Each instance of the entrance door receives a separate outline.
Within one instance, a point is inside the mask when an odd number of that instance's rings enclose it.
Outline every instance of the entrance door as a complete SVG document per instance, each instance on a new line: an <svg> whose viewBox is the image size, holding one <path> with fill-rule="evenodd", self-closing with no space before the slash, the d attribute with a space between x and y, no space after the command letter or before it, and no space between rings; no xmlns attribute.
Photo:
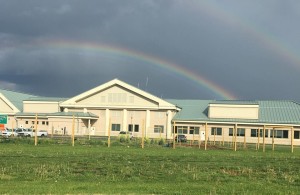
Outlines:
<svg viewBox="0 0 300 195"><path fill-rule="evenodd" d="M205 131L200 131L200 135L201 141L205 141Z"/></svg>

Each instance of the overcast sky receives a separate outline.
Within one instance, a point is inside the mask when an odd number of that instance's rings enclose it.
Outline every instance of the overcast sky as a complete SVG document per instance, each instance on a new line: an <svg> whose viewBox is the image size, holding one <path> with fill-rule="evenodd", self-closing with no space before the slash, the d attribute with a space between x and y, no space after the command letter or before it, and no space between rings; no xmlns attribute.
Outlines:
<svg viewBox="0 0 300 195"><path fill-rule="evenodd" d="M0 0L0 88L43 96L64 97L72 97L113 79L117 78L162 98L193 99L223 99L222 94L216 92L216 88L222 89L235 98L246 100L271 100L284 99L300 101L300 0L246 0L242 1L230 0L132 0L25 0ZM174 65L194 74L194 79L175 70ZM208 83L217 87L209 90Z"/></svg>

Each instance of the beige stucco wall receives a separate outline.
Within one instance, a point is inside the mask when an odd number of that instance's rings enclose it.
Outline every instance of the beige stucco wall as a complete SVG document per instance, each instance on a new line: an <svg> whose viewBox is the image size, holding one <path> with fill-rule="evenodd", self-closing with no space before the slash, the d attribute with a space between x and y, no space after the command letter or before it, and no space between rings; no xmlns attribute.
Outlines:
<svg viewBox="0 0 300 195"><path fill-rule="evenodd" d="M52 131L54 135L70 135L72 134L73 120L72 118L49 118L49 133L52 134ZM77 135L84 135L85 132L83 128L81 127L84 127L84 124L82 120L80 119L75 119L74 128L74 134Z"/></svg>
<svg viewBox="0 0 300 195"><path fill-rule="evenodd" d="M109 125L105 123L116 124L120 124L121 130L126 131L128 130L128 125L132 124L135 125L139 125L139 132L133 132L135 137L142 137L142 131L144 128L144 133L146 137L154 137L159 138L160 134L154 132L154 125L160 125L164 126L164 138L167 132L166 126L168 121L167 111L163 110L163 111L142 110L112 109L98 109L94 108L92 109L87 109L87 112L90 112L100 117L96 120L91 120L91 129L94 128L95 130L92 134L102 136L107 136L108 134ZM68 112L81 112L84 110L81 108L70 108ZM111 136L118 136L120 132L116 131L111 131ZM86 128L88 127L88 120L84 120L83 122ZM170 112L170 119L175 113ZM171 123L169 123L167 128L171 129ZM150 112L149 116L147 116L147 112ZM149 120L149 123L147 127L147 120ZM107 111L108 113L108 119L107 116ZM60 127L63 124L61 123Z"/></svg>
<svg viewBox="0 0 300 195"><path fill-rule="evenodd" d="M13 110L0 96L0 113L2 114L6 113L4 114L11 113L13 112Z"/></svg>
<svg viewBox="0 0 300 195"><path fill-rule="evenodd" d="M58 112L60 111L59 107L59 103L57 102L24 102L23 105L23 112L36 113L51 113Z"/></svg>
<svg viewBox="0 0 300 195"><path fill-rule="evenodd" d="M219 144L223 144L223 140L225 144L226 145L231 144L234 140L234 136L229 136L229 128L233 128L234 130L234 125L221 125L215 124L217 125L208 125L207 128L207 137L210 144L213 144L214 142L219 145ZM245 137L243 136L237 136L236 138L237 143L242 146L245 140L247 144L248 143L252 143L255 144L259 142L261 145L263 142L263 137L257 138L259 137L251 137L251 129L257 129L259 128L261 132L264 128L260 126L259 127L255 126L239 126L236 128L244 128L245 130ZM288 136L288 138L274 138L274 141L275 145L290 145L291 143L291 129L286 128L284 129L277 129L280 130L287 130L289 131ZM215 135L211 134L211 128L214 127L218 127L222 128L222 135ZM271 129L268 129L268 137L265 137L265 144L272 144ZM176 124L176 126L196 126L198 125L190 124ZM300 145L300 139L294 139L294 145ZM205 132L205 125L199 125L200 129L201 132ZM186 135L188 139L189 140L193 140L193 135L188 134ZM295 128L294 131L300 131L300 128ZM198 139L200 137L195 135L194 139Z"/></svg>
<svg viewBox="0 0 300 195"><path fill-rule="evenodd" d="M14 126L18 128L35 128L35 119L36 121L35 117L25 117L21 118L18 118L17 121L14 122ZM49 130L49 126L47 125L48 120L47 118L38 118L37 123L38 121L37 129L40 130Z"/></svg>
<svg viewBox="0 0 300 195"><path fill-rule="evenodd" d="M147 137L154 138L160 138L160 135L162 138L166 138L167 128L166 130L167 120L167 111L151 111L150 118L151 118L150 123L150 125L147 132ZM163 133L155 133L154 130L154 126L157 126L155 125L163 126Z"/></svg>
<svg viewBox="0 0 300 195"><path fill-rule="evenodd" d="M212 118L228 118L247 119L258 119L259 115L259 109L258 105L232 105L214 104L210 104L209 107L209 117Z"/></svg>
<svg viewBox="0 0 300 195"><path fill-rule="evenodd" d="M107 106L108 104L112 106L116 106L121 105L125 107L128 106L133 106L137 107L142 106L149 106L153 107L158 105L154 103L141 97L126 90L122 88L115 86L114 86L103 91L81 100L77 102L77 105L84 105L89 106L94 105L103 106Z"/></svg>

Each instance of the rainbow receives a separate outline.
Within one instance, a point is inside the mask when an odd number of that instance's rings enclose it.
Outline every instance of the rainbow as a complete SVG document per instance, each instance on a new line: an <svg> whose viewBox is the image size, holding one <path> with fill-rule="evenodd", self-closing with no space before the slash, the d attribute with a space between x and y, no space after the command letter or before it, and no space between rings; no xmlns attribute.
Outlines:
<svg viewBox="0 0 300 195"><path fill-rule="evenodd" d="M174 73L184 77L192 81L196 84L201 86L215 95L222 99L231 100L237 99L236 96L209 80L202 76L201 76L186 68L159 58L126 48L117 47L110 45L94 43L77 41L59 40L48 40L43 42L39 42L34 45L40 48L50 49L52 48L56 50L58 49L69 50L69 51L73 50L77 50L87 52L94 52L98 53L99 52L103 54L111 54L115 56L122 56L127 57L148 63L158 67Z"/></svg>
<svg viewBox="0 0 300 195"><path fill-rule="evenodd" d="M203 1L194 0L185 2L190 4L189 9L194 9L192 10L200 11L210 17L215 19L228 26L234 27L244 33L248 35L252 39L256 40L259 45L272 52L276 54L276 56L280 57L290 63L284 65L289 65L293 67L299 71L300 65L300 57L299 59L300 54L293 49L285 43L281 41L273 35L265 31L261 28L254 24L249 21L244 20L240 17L231 13L231 12L227 10L219 4L213 1Z"/></svg>

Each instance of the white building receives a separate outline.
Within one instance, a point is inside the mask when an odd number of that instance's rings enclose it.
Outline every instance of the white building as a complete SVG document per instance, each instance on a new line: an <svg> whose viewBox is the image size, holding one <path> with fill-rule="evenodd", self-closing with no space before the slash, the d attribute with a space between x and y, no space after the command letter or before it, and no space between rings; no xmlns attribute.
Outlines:
<svg viewBox="0 0 300 195"><path fill-rule="evenodd" d="M175 99L164 100L119 80L115 79L97 87L69 99L61 98L54 98L42 97L9 91L0 89L0 114L8 115L8 122L5 126L9 128L16 127L30 128L35 126L35 118L37 114L38 130L48 130L48 134L71 134L74 119L75 135L90 135L107 136L109 129L112 136L117 136L120 131L132 131L135 137L141 137L143 130L146 137L153 138L161 138L171 139L174 131L179 134L186 134L189 139L198 139L197 136L204 140L206 135L210 141L232 141L234 136L238 142L245 142L256 143L259 138L267 143L285 144L289 145L293 142L294 145L300 145L300 104L290 101L244 101L228 100L224 101L206 100L173 100Z"/></svg>

